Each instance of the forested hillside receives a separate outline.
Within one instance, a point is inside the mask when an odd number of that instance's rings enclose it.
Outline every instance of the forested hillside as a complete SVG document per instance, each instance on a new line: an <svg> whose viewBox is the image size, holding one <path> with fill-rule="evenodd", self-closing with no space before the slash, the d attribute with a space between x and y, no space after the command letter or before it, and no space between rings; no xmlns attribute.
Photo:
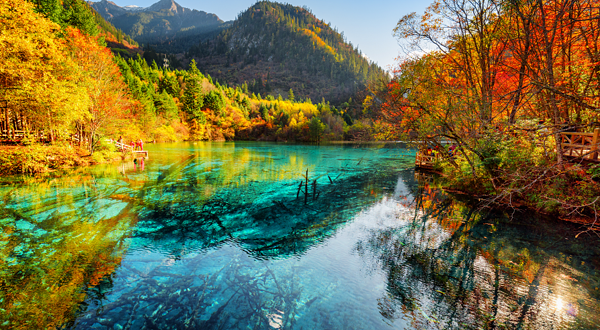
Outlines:
<svg viewBox="0 0 600 330"><path fill-rule="evenodd" d="M320 100L324 98L336 104L344 103L357 92L363 90L368 81L387 80L385 72L375 64L371 63L362 56L361 52L330 26L314 16L308 9L266 1L260 1L238 16L231 28L225 30L213 40L202 42L189 50L188 56L196 59L201 71L209 73L220 81L241 85L246 82L250 91L262 95L286 95L291 88L297 97L304 99Z"/></svg>
<svg viewBox="0 0 600 330"><path fill-rule="evenodd" d="M127 141L140 139L160 141L249 139L256 140L313 141L351 139L370 139L374 133L368 121L354 120L348 116L349 106L347 102L337 109L325 101L315 105L309 100L297 101L292 90L285 94L285 98L269 96L264 98L249 91L247 86L231 87L213 81L212 76L201 74L193 60L188 70L173 70L158 65L154 60L149 63L140 55L127 59L111 53L99 32L93 12L82 2L72 1L77 11L61 6L56 11L78 14L69 16L64 14L53 16L49 6L35 6L31 3L14 0L2 0L2 14L9 19L2 27L0 43L4 51L0 60L0 86L4 92L2 100L6 107L0 129L11 131L13 141L29 144L37 141L44 142L77 144L92 152L101 146L105 138L122 138ZM16 130L26 132L25 137L14 139Z"/></svg>
<svg viewBox="0 0 600 330"><path fill-rule="evenodd" d="M127 137L144 136L149 139L159 141L200 140L231 140L314 141L352 139L370 139L376 134L381 134L384 128L366 121L352 121L347 114L347 108L338 109L327 103L314 104L309 101L296 101L292 92L286 95L287 100L268 96L264 99L248 91L245 87L230 87L213 82L212 76L200 73L193 59L188 70L171 70L167 68L161 68L154 62L150 65L141 57L127 60L117 56L116 61L133 96L141 105L136 117L143 131L125 132Z"/></svg>

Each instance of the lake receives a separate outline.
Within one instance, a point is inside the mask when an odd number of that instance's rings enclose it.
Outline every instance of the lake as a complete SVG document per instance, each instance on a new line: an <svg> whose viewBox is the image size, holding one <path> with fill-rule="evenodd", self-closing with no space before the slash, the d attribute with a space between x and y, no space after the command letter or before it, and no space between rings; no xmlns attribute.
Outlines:
<svg viewBox="0 0 600 330"><path fill-rule="evenodd" d="M525 213L486 210L455 198L434 187L434 178L414 171L415 151L400 144L353 144L307 145L247 142L148 144L149 160L93 167L37 178L3 177L0 187L0 328L28 329L49 328L84 329L598 329L600 325L600 240L597 232L585 232L576 225Z"/></svg>

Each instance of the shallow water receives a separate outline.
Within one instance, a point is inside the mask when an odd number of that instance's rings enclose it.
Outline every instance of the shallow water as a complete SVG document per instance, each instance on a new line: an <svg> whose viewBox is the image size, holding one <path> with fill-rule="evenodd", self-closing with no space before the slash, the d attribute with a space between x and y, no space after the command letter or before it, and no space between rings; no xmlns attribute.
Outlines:
<svg viewBox="0 0 600 330"><path fill-rule="evenodd" d="M9 177L0 188L0 263L0 328L137 329L498 329L597 329L600 324L600 239L593 233L576 234L582 230L571 224L519 214L481 211L429 187L428 178L414 174L414 151L392 144L311 146L267 143L236 142L230 143L162 144L148 147L151 156L143 165L130 163L84 169L55 178L27 179L25 184ZM298 191L308 168L309 194Z"/></svg>

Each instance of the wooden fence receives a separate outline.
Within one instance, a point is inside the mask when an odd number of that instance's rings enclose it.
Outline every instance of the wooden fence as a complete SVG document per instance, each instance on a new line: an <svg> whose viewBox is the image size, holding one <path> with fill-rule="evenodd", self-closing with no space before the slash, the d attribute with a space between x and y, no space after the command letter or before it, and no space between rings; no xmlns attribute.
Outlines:
<svg viewBox="0 0 600 330"><path fill-rule="evenodd" d="M20 139L24 137L26 132L22 130L14 130L10 129L12 130L0 130L0 138L5 139Z"/></svg>
<svg viewBox="0 0 600 330"><path fill-rule="evenodd" d="M415 166L421 168L429 169L433 169L435 162L439 159L440 155L439 153L431 154L427 155L425 150L419 150L416 155L415 162Z"/></svg>
<svg viewBox="0 0 600 330"><path fill-rule="evenodd" d="M108 141L115 144L121 151L126 152L131 152L135 155L142 155L146 158L150 157L148 151L144 150L136 150L130 145L122 143L116 140L108 139Z"/></svg>
<svg viewBox="0 0 600 330"><path fill-rule="evenodd" d="M578 158L589 161L598 162L598 153L600 141L600 129L596 128L593 133L567 132L561 133L561 143L563 152L563 156Z"/></svg>

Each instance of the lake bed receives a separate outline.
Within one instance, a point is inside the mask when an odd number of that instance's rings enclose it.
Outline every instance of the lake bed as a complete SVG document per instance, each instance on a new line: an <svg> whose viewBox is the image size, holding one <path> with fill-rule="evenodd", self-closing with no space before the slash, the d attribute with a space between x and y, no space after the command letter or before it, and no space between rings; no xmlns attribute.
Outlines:
<svg viewBox="0 0 600 330"><path fill-rule="evenodd" d="M415 151L400 144L363 144L305 145L248 142L149 144L150 158L142 162L82 169L60 177L21 183L8 182L0 187L2 239L2 292L0 325L17 328L56 327L79 329L489 329L597 329L600 323L600 241L595 233L577 234L582 230L574 225L524 214L484 210L457 200L428 184L430 178L414 172Z"/></svg>

